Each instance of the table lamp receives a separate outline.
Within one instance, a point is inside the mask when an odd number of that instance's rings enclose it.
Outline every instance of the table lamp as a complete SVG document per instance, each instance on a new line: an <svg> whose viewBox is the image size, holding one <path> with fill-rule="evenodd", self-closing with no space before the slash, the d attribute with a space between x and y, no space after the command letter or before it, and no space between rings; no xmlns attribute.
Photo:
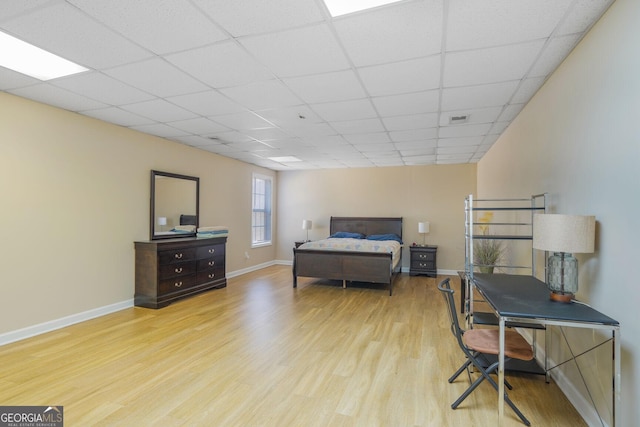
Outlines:
<svg viewBox="0 0 640 427"><path fill-rule="evenodd" d="M595 226L595 216L566 215L562 214L535 214L533 221L533 248L553 252L548 260L547 269L547 285L550 291L551 300L570 303L578 289L578 262L572 253L590 253L594 252Z"/></svg>
<svg viewBox="0 0 640 427"><path fill-rule="evenodd" d="M309 231L312 227L312 221L310 220L306 220L305 218L302 223L302 229L305 230L306 230L307 234L306 241L309 241Z"/></svg>
<svg viewBox="0 0 640 427"><path fill-rule="evenodd" d="M157 220L157 222L160 227L160 231L163 231L163 227L167 224L167 218L165 217L158 217Z"/></svg>
<svg viewBox="0 0 640 427"><path fill-rule="evenodd" d="M423 245L421 246L426 246L425 242L426 240L426 234L429 233L429 222L419 222L418 225L418 232L423 235Z"/></svg>

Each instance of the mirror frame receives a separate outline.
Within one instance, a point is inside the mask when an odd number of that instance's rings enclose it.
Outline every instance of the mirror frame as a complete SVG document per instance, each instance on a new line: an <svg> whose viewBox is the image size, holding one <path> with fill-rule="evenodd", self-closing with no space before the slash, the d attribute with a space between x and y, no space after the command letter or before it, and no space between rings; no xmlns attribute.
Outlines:
<svg viewBox="0 0 640 427"><path fill-rule="evenodd" d="M154 170L151 170L150 202L150 240L154 240L174 238L196 237L196 232L190 233L182 233L175 235L155 235L155 189L156 177L160 176L165 177L181 179L193 181L196 183L196 204L195 208L196 222L196 230L199 224L199 187L200 181L198 177L184 175Z"/></svg>

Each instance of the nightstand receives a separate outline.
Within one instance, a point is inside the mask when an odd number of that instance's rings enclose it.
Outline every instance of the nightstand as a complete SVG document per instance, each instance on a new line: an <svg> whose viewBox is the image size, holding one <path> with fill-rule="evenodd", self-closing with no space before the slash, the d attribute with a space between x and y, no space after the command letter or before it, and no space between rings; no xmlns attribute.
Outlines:
<svg viewBox="0 0 640 427"><path fill-rule="evenodd" d="M303 244L309 242L307 241L296 241L295 243L294 241L295 248L297 248L301 246Z"/></svg>
<svg viewBox="0 0 640 427"><path fill-rule="evenodd" d="M431 277L437 277L437 266L436 262L437 254L437 246L410 246L410 275L425 275Z"/></svg>

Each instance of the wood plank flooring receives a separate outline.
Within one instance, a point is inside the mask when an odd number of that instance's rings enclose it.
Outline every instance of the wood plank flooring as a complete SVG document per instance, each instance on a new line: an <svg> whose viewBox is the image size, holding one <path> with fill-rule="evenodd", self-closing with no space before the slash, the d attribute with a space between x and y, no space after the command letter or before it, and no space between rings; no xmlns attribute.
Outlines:
<svg viewBox="0 0 640 427"><path fill-rule="evenodd" d="M26 340L0 347L0 405L64 405L65 426L395 426L497 426L497 393L485 382L455 411L449 407L469 384L465 373L452 385L446 380L464 360L448 328L444 301L436 289L436 278L399 276L391 298L386 288L366 284L342 289L341 283L300 278L297 289L292 289L291 267L275 266L228 280L228 287L184 300L159 310L131 308ZM578 426L586 425L554 383L546 384L542 376L510 375L509 380L515 389L509 394L534 426ZM506 426L524 426L510 409L505 406Z"/></svg>

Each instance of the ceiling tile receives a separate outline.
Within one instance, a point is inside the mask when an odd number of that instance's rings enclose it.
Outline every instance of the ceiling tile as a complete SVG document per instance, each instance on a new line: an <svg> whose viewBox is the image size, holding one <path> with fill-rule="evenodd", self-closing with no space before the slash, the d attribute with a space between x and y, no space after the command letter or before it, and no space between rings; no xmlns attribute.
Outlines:
<svg viewBox="0 0 640 427"><path fill-rule="evenodd" d="M84 0L67 0L81 9L86 13L138 44L158 54L164 54L204 45L227 38L225 33L212 24L210 20L187 0L112 0L106 1Z"/></svg>
<svg viewBox="0 0 640 427"><path fill-rule="evenodd" d="M222 42L209 46L194 49L166 56L166 60L203 82L208 84L215 88L221 88L242 85L258 81L273 79L273 75L268 69L253 58L233 40L229 42Z"/></svg>
<svg viewBox="0 0 640 427"><path fill-rule="evenodd" d="M221 89L220 92L241 105L253 110L261 110L271 108L298 105L302 103L291 91L278 80L270 80L268 81L262 81L247 85Z"/></svg>
<svg viewBox="0 0 640 427"><path fill-rule="evenodd" d="M166 138L170 138L180 136L188 134L187 133L170 126L166 125L162 123L156 123L156 124L133 126L130 128L144 133L155 135Z"/></svg>
<svg viewBox="0 0 640 427"><path fill-rule="evenodd" d="M384 117L389 117L406 115L411 114L428 113L438 111L440 98L440 92L436 90L408 94L380 97L376 97L372 99L375 106L380 115Z"/></svg>
<svg viewBox="0 0 640 427"><path fill-rule="evenodd" d="M450 0L448 6L446 46L447 51L453 51L482 48L512 43L519 43L549 37L558 24L573 0L496 0L484 1Z"/></svg>
<svg viewBox="0 0 640 427"><path fill-rule="evenodd" d="M458 125L442 127L440 128L439 135L441 138L460 137L465 137L479 135L483 135L487 134L492 124L490 123L486 123L484 124Z"/></svg>
<svg viewBox="0 0 640 427"><path fill-rule="evenodd" d="M40 83L40 80L36 79L14 71L8 69L0 66L0 90L14 89L31 85Z"/></svg>
<svg viewBox="0 0 640 427"><path fill-rule="evenodd" d="M37 10L2 23L2 27L24 40L86 67L95 68L110 67L150 57L151 53L138 46L112 31L100 25L96 25L95 21L71 5L65 2L58 2L48 7Z"/></svg>
<svg viewBox="0 0 640 427"><path fill-rule="evenodd" d="M465 146L472 146L480 145L483 140L483 136L473 136L471 137L466 137L444 138L439 138L437 146L440 147Z"/></svg>
<svg viewBox="0 0 640 427"><path fill-rule="evenodd" d="M44 83L11 90L9 92L16 95L43 103L72 111L78 111L106 107L106 105L100 102L55 86Z"/></svg>
<svg viewBox="0 0 640 427"><path fill-rule="evenodd" d="M335 37L325 24L322 24L275 33L243 38L238 41L256 58L265 65L279 77L290 77L349 69L349 63Z"/></svg>
<svg viewBox="0 0 640 427"><path fill-rule="evenodd" d="M445 111L450 111L498 106L506 104L511 98L518 86L519 81L511 81L511 82L474 86L444 89L442 93L442 109Z"/></svg>
<svg viewBox="0 0 640 427"><path fill-rule="evenodd" d="M274 109L262 110L255 111L255 113L277 126L284 127L288 126L299 127L305 126L321 122L322 120L311 108L305 105L297 105L292 107L286 107Z"/></svg>
<svg viewBox="0 0 640 427"><path fill-rule="evenodd" d="M124 110L118 107L106 107L108 108L94 109L82 112L82 114L108 122L117 124L125 127L151 124L155 122L149 119Z"/></svg>
<svg viewBox="0 0 640 427"><path fill-rule="evenodd" d="M118 80L159 97L166 97L204 91L209 88L187 74L179 70L159 57L144 61L125 65L107 70L105 73Z"/></svg>
<svg viewBox="0 0 640 427"><path fill-rule="evenodd" d="M438 0L430 0L418 2L405 2L382 9L372 10L371 12L351 15L335 20L334 26L344 45L350 57L356 66L364 66L410 59L440 53L442 33L442 2Z"/></svg>
<svg viewBox="0 0 640 427"><path fill-rule="evenodd" d="M422 141L431 139L437 137L437 128L430 128L426 129L419 129L399 131L394 131L389 133L391 138L393 142L414 141Z"/></svg>
<svg viewBox="0 0 640 427"><path fill-rule="evenodd" d="M74 92L111 105L123 105L153 99L153 96L140 90L125 84L103 74L95 72L89 72L54 80L52 84Z"/></svg>
<svg viewBox="0 0 640 427"><path fill-rule="evenodd" d="M512 99L512 102L517 103L524 103L528 102L531 98L537 91L541 87L544 82L544 77L536 77L534 78L529 78L522 81L515 94Z"/></svg>
<svg viewBox="0 0 640 427"><path fill-rule="evenodd" d="M199 117L198 118L169 122L168 125L188 133L198 135L203 135L223 131L228 131L229 129L217 123L205 118Z"/></svg>
<svg viewBox="0 0 640 427"><path fill-rule="evenodd" d="M126 110L147 118L160 122L167 122L180 120L184 120L197 117L196 115L190 112L161 99L154 99L152 100L123 106L122 108Z"/></svg>
<svg viewBox="0 0 640 427"><path fill-rule="evenodd" d="M277 31L322 21L323 15L314 0L270 0L266 2L262 0L245 0L239 1L217 0L192 0L216 22L223 27L234 37Z"/></svg>
<svg viewBox="0 0 640 427"><path fill-rule="evenodd" d="M381 96L401 94L435 89L440 86L440 55L411 60L382 65L360 68L358 71L368 92L372 96Z"/></svg>
<svg viewBox="0 0 640 427"><path fill-rule="evenodd" d="M229 128L237 130L245 130L267 128L273 127L273 125L259 116L251 112L241 112L239 113L213 116L211 119Z"/></svg>
<svg viewBox="0 0 640 427"><path fill-rule="evenodd" d="M369 100L353 100L351 101L346 101L311 105L312 109L318 113L321 117L330 122L335 121L339 121L356 120L376 117L376 113Z"/></svg>
<svg viewBox="0 0 640 427"><path fill-rule="evenodd" d="M444 76L443 83L445 87L453 87L491 83L512 80L520 80L524 77L543 46L545 41L540 40L534 42L461 52L449 53L445 54Z"/></svg>
<svg viewBox="0 0 640 427"><path fill-rule="evenodd" d="M383 122L386 129L390 131L399 130L405 130L426 128L435 127L438 125L438 113L426 113L424 114L418 114L383 118Z"/></svg>
<svg viewBox="0 0 640 427"><path fill-rule="evenodd" d="M507 105L501 115L495 120L500 121L506 121L511 122L522 110L525 104L511 104Z"/></svg>
<svg viewBox="0 0 640 427"><path fill-rule="evenodd" d="M614 0L575 0L570 14L567 16L558 29L557 35L570 34L582 32L590 28L595 21L613 4Z"/></svg>
<svg viewBox="0 0 640 427"><path fill-rule="evenodd" d="M382 132L386 130L379 118L373 118L371 119L367 119L348 121L337 121L331 122L331 126L339 133L344 135L362 133Z"/></svg>
<svg viewBox="0 0 640 427"><path fill-rule="evenodd" d="M480 109L472 109L452 111L445 111L441 114L439 122L440 126L450 126L450 117L458 117L466 114L468 118L467 124L471 124L490 123L495 121L501 113L504 107L500 106L499 107L495 107Z"/></svg>
<svg viewBox="0 0 640 427"><path fill-rule="evenodd" d="M208 91L183 95L166 98L168 101L190 111L203 116L211 116L229 113L234 113L246 111L246 109L230 99L216 91Z"/></svg>
<svg viewBox="0 0 640 427"><path fill-rule="evenodd" d="M282 81L296 94L303 100L308 103L318 103L338 101L363 98L366 94L356 74L351 70L332 72L300 77L286 78Z"/></svg>
<svg viewBox="0 0 640 427"><path fill-rule="evenodd" d="M535 63L529 74L530 77L536 77L545 76L554 71L571 51L579 40L579 35L570 35L568 36L554 38L550 40L547 47Z"/></svg>
<svg viewBox="0 0 640 427"><path fill-rule="evenodd" d="M385 132L379 132L377 133L364 133L344 135L345 139L350 143L356 145L361 145L374 144L384 146L387 151L391 147L386 143L391 142L388 134Z"/></svg>

